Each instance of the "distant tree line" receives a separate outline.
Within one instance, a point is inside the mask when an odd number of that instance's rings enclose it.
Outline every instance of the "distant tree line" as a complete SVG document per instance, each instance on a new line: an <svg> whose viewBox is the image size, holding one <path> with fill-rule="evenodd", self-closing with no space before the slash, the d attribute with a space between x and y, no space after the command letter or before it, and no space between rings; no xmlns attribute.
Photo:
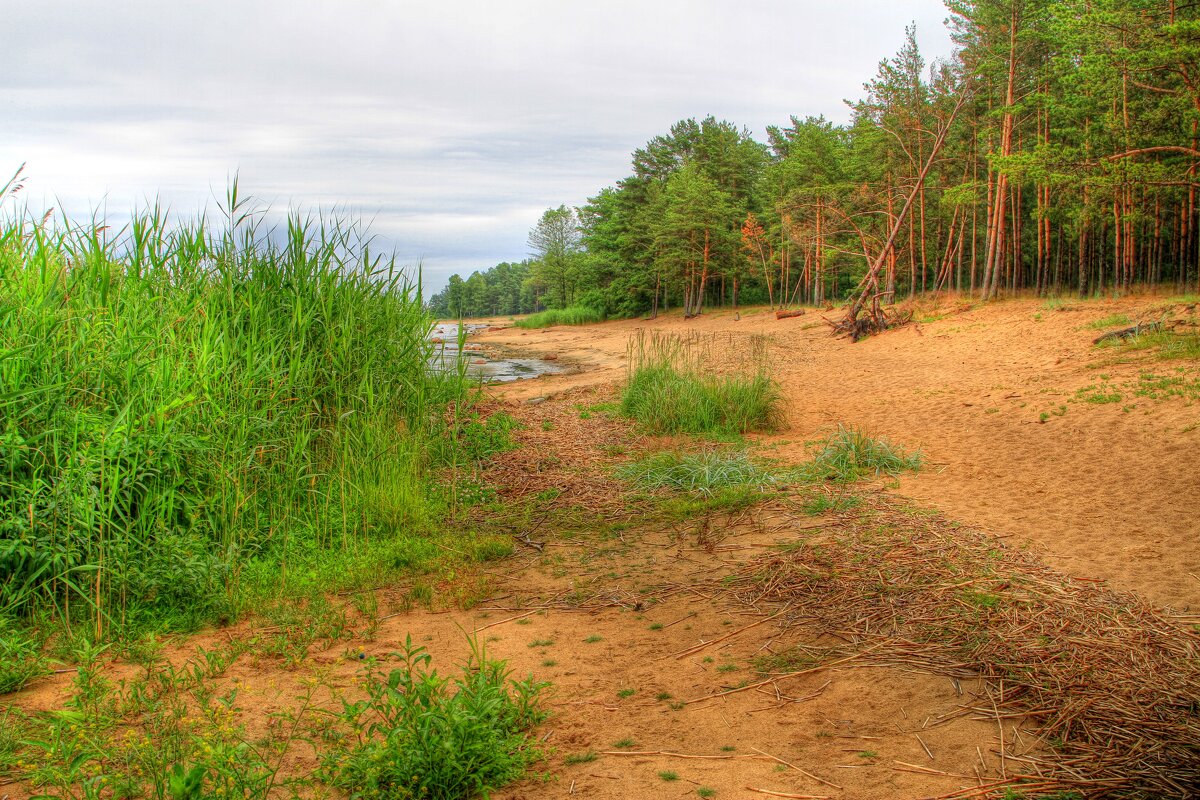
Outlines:
<svg viewBox="0 0 1200 800"><path fill-rule="evenodd" d="M549 209L530 234L530 260L459 279L431 301L437 313L469 316L588 304L611 315L651 314L671 306L694 316L710 305L819 303L846 298L878 255L885 259L879 287L887 302L927 291L956 290L985 299L1016 291L1098 293L1157 283L1200 289L1200 179L1200 5L1168 0L947 0L956 53L928 68L910 27L898 54L881 62L845 126L815 116L768 128L765 143L728 121L685 119L632 154L632 173L575 209ZM920 177L937 135L962 97L966 97L926 177ZM883 248L898 218L902 227L885 254ZM524 271L515 289L510 268L518 267ZM897 216L911 194L911 214Z"/></svg>

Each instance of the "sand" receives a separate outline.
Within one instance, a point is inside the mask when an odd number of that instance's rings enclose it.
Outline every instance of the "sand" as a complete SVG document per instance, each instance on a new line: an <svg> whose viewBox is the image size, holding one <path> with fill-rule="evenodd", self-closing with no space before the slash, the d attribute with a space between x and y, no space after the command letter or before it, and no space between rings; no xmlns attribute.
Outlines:
<svg viewBox="0 0 1200 800"><path fill-rule="evenodd" d="M954 519L1038 550L1048 563L1073 576L1097 579L1181 613L1200 611L1200 475L1195 456L1200 440L1200 396L1152 398L1135 395L1143 373L1197 381L1200 367L1194 360L1158 360L1148 353L1133 353L1128 363L1112 363L1115 351L1096 348L1090 343L1100 332L1087 324L1121 312L1133 319L1158 318L1164 299L1148 298L1049 304L1035 300L1009 300L958 312L948 303L944 319L909 326L857 343L832 337L817 313L780 321L764 310L711 313L689 322L672 316L649 323L639 320L536 331L494 329L479 336L481 342L534 354L552 352L583 370L573 375L546 377L504 388L500 396L516 401L584 385L611 384L624 378L627 339L639 329L771 337L774 366L787 402L786 426L775 435L759 438L785 460L802 461L807 442L845 423L926 453L930 468L901 481L898 492L942 511ZM1083 399L1113 386L1121 401L1099 404Z"/></svg>

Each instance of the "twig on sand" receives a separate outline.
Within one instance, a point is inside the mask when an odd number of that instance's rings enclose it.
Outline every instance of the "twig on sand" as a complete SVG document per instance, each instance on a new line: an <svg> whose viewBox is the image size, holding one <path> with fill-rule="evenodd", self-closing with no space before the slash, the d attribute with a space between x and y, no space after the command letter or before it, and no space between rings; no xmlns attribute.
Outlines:
<svg viewBox="0 0 1200 800"><path fill-rule="evenodd" d="M779 611L769 617L757 621L711 641L701 643L672 655L678 660L701 651L706 648L770 621L778 617L790 609L790 604L787 604Z"/></svg>
<svg viewBox="0 0 1200 800"><path fill-rule="evenodd" d="M841 786L821 778L799 767L792 763L770 754L755 747L750 748L760 754L768 758L793 769L805 776L818 782L836 789L841 790Z"/></svg>
<svg viewBox="0 0 1200 800"><path fill-rule="evenodd" d="M749 791L775 797L788 798L797 798L803 800L828 800L829 796L824 796L803 794L787 793L763 789L750 786L744 787Z"/></svg>
<svg viewBox="0 0 1200 800"><path fill-rule="evenodd" d="M539 610L535 609L526 613L491 623L487 625L474 629L474 634L492 627L525 618L534 614Z"/></svg>
<svg viewBox="0 0 1200 800"><path fill-rule="evenodd" d="M762 681L685 701L683 705L689 705L726 696L753 689L779 680L817 672L860 658L875 647L870 647L863 651L828 663L807 669L773 676Z"/></svg>

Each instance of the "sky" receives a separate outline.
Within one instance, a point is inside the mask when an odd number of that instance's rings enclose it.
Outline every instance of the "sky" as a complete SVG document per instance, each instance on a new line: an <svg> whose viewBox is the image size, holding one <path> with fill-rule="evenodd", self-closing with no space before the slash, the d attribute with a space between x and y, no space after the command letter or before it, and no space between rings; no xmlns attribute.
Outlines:
<svg viewBox="0 0 1200 800"><path fill-rule="evenodd" d="M394 250L403 265L421 265L428 289L438 291L449 277L528 257L527 234L546 208L578 204L630 173L630 153L683 118L712 115L747 127L761 140L766 126L813 114L847 122L846 99L857 99L882 60L900 49L906 24L914 24L927 61L951 54L942 0L554 0L338 0L112 0L108 3L0 0L7 33L0 94L0 185L24 162L26 202L35 208L59 207L76 220L104 210L110 223L157 199L185 218L215 207L235 174L241 191L278 213L336 208L370 222L378 247Z"/></svg>

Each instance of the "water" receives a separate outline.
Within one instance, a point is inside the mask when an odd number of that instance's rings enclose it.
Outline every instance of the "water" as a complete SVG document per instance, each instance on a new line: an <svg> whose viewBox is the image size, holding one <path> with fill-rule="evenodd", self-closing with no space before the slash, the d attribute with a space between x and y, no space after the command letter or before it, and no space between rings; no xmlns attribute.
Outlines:
<svg viewBox="0 0 1200 800"><path fill-rule="evenodd" d="M489 326L476 324L465 324L467 335L463 356L468 359L467 371L469 375L480 378L486 383L507 382L536 377L543 374L555 374L563 372L565 368L557 363L534 358L490 358L481 350L481 346L470 341L470 337ZM458 333L459 323L438 323L430 336L436 347L434 362L435 368L452 369L459 355Z"/></svg>

